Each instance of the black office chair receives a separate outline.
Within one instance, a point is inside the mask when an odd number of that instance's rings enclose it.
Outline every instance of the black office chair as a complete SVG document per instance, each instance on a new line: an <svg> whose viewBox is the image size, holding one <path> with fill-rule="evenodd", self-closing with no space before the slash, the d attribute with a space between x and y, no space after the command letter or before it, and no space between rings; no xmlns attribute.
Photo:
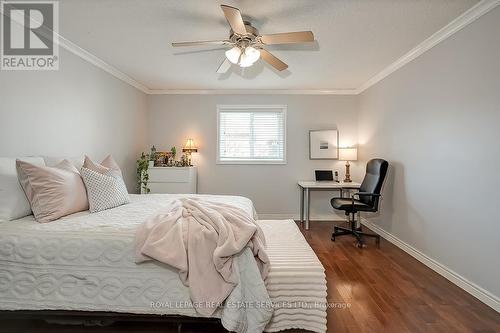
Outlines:
<svg viewBox="0 0 500 333"><path fill-rule="evenodd" d="M357 246L360 248L364 247L363 236L371 237L375 238L377 246L380 247L380 237L379 235L362 232L361 223L359 228L356 227L355 215L357 212L359 221L359 212L377 212L378 210L382 187L389 166L388 162L382 159L372 159L367 163L366 174L358 192L353 194L351 198L331 198L331 206L335 209L344 211L346 216L353 215L349 220L350 228L335 226L331 239L334 241L336 237L346 235L354 235L357 240Z"/></svg>

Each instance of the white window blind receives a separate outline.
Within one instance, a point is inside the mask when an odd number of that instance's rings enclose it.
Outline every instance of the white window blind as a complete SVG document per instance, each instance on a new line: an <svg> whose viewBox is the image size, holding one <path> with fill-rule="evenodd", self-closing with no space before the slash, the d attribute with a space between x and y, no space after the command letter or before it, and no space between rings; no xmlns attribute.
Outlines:
<svg viewBox="0 0 500 333"><path fill-rule="evenodd" d="M286 145L286 106L218 106L218 163L240 163L245 164L260 163L285 163Z"/></svg>

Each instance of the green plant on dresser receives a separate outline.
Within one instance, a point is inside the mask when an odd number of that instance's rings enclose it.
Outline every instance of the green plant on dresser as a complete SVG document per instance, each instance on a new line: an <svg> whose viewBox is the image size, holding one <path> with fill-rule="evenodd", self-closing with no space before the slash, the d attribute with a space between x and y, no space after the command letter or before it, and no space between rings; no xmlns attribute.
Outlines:
<svg viewBox="0 0 500 333"><path fill-rule="evenodd" d="M150 193L150 188L148 187L149 177L148 171L150 158L149 154L145 154L143 151L140 158L137 161L137 168L136 172L137 182L137 188L140 193Z"/></svg>

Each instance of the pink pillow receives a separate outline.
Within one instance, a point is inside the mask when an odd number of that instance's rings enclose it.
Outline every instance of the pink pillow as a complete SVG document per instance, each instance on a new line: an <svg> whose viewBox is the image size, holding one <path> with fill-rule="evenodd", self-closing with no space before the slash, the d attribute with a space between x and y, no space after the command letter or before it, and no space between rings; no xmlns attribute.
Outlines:
<svg viewBox="0 0 500 333"><path fill-rule="evenodd" d="M83 167L99 173L104 174L110 170L112 171L112 173L116 174L121 177L123 177L120 169L118 165L114 160L111 155L109 155L100 163L102 164L98 164L92 161L89 157L85 155L85 157Z"/></svg>
<svg viewBox="0 0 500 333"><path fill-rule="evenodd" d="M53 167L39 166L26 162L20 160L16 160L19 181L27 197L36 220L42 223L49 222L70 214L82 211L89 210L88 201L85 187L80 174L76 168L68 160L64 160Z"/></svg>

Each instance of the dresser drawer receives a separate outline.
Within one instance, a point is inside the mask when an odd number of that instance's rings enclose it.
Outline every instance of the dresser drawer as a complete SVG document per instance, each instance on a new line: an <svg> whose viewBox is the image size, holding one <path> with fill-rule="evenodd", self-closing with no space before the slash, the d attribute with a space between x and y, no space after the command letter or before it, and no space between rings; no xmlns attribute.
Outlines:
<svg viewBox="0 0 500 333"><path fill-rule="evenodd" d="M160 168L151 168L148 170L149 176L149 182L159 182L180 183L190 182L190 168L173 168L167 167L163 168L159 167Z"/></svg>
<svg viewBox="0 0 500 333"><path fill-rule="evenodd" d="M150 193L197 193L197 167L154 167L148 169L149 179L148 186L150 189Z"/></svg>
<svg viewBox="0 0 500 333"><path fill-rule="evenodd" d="M175 183L171 182L169 183L149 183L148 186L150 189L150 193L154 194L155 193L170 193L181 194L196 193L196 184L192 183Z"/></svg>

